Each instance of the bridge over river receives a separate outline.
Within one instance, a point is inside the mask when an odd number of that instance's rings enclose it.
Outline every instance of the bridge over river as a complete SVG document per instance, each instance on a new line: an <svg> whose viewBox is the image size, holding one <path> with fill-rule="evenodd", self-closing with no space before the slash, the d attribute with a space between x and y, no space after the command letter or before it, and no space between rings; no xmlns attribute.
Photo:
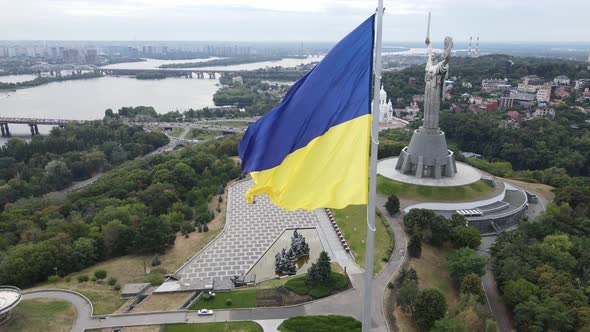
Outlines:
<svg viewBox="0 0 590 332"><path fill-rule="evenodd" d="M30 126L32 136L39 135L38 125L46 125L59 126L61 127L72 124L77 124L94 121L92 120L74 120L62 119L40 118L0 117L0 129L2 137L9 137L11 136L9 124L25 124ZM170 129L183 127L208 129L221 132L223 134L240 133L244 133L247 128L237 128L226 125L215 125L205 122L123 122L129 125L136 125L146 127L159 127L165 129ZM243 121L252 122L256 121L258 117L244 119ZM222 124L224 120L219 120Z"/></svg>
<svg viewBox="0 0 590 332"><path fill-rule="evenodd" d="M250 74L257 71L249 70L236 70L214 69L182 68L170 68L138 69L110 69L98 68L94 71L100 72L106 75L125 75L132 76L140 74L154 74L170 76L179 76L189 78L193 78L204 79L206 74L209 79L215 79L217 74L222 75L228 74L237 76ZM295 74L299 77L304 75L307 71L283 69L278 70L268 70L273 74Z"/></svg>
<svg viewBox="0 0 590 332"><path fill-rule="evenodd" d="M69 124L77 124L87 122L90 120L74 120L62 119L40 118L30 118L8 117L0 117L0 129L2 137L10 137L11 135L10 131L9 124L25 124L29 125L31 131L31 135L39 135L38 125L47 125L58 126L62 127Z"/></svg>

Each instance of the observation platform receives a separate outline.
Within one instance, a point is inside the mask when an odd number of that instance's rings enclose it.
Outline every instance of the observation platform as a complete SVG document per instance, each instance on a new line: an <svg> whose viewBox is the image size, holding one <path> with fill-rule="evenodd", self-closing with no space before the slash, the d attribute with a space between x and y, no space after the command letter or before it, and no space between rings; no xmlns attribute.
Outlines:
<svg viewBox="0 0 590 332"><path fill-rule="evenodd" d="M398 157L384 159L379 161L377 167L377 173L387 178L395 181L413 185L439 187L453 187L469 185L479 181L482 177L481 172L475 168L464 163L456 162L457 173L452 177L431 178L427 177L419 178L411 174L404 174L395 168L398 161Z"/></svg>

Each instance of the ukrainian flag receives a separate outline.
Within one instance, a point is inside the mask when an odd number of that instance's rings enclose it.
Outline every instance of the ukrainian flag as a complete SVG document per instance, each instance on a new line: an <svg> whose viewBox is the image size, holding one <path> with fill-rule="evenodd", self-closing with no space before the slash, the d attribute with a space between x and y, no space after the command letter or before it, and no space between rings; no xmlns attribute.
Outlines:
<svg viewBox="0 0 590 332"><path fill-rule="evenodd" d="M305 209L310 210L323 207L342 208L351 204L368 204L368 173L371 117L370 112L374 33L374 14L343 39L309 72L293 85L280 103L254 124L249 127L239 145L243 173L250 173L255 183L246 194L246 198L250 203L256 195L267 194L275 205L288 210Z"/></svg>

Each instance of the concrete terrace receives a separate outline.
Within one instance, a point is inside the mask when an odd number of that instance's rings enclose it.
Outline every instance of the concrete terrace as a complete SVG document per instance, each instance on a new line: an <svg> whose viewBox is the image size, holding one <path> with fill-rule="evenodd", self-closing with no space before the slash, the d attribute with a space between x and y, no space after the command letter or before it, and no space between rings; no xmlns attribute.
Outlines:
<svg viewBox="0 0 590 332"><path fill-rule="evenodd" d="M294 211L288 211L275 206L266 195L257 197L254 204L248 204L244 198L245 193L253 184L253 180L243 180L232 185L228 190L226 224L222 233L212 242L192 258L175 273L176 281L167 281L155 292L163 292L209 288L208 285L212 285L214 280L229 280L231 276L243 274L247 274L250 270L286 229L309 228L317 228L325 250L331 254L336 261L340 261L349 266L351 258L342 257L338 248L331 248L330 234L326 234L319 226L320 222L317 217L317 213L302 210ZM334 252L340 253L334 256Z"/></svg>

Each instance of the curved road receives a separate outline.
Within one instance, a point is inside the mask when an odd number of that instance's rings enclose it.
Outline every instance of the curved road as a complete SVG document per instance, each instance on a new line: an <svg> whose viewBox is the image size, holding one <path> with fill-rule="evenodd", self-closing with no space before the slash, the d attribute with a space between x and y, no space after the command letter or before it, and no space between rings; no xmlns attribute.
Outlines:
<svg viewBox="0 0 590 332"><path fill-rule="evenodd" d="M303 304L285 307L263 308L251 308L228 310L216 310L214 315L206 317L197 316L196 312L187 310L143 313L131 313L96 316L92 315L92 304L82 295L74 292L63 290L41 290L28 292L23 295L23 299L44 298L57 298L71 302L76 308L78 312L78 317L72 329L75 332L81 332L85 329L148 325L156 325L188 322L193 323L254 320L283 319L291 317L305 315L317 315L334 314L350 316L361 319L362 308L363 278L364 274L350 275L353 288L329 297ZM399 268L405 258L406 238L405 234L397 219L390 217L385 211L384 207L387 197L378 195L377 206L394 230L395 240L395 248L390 260L381 273L374 278L373 289L372 331L379 332L387 332L388 328L383 313L383 296L387 283Z"/></svg>

